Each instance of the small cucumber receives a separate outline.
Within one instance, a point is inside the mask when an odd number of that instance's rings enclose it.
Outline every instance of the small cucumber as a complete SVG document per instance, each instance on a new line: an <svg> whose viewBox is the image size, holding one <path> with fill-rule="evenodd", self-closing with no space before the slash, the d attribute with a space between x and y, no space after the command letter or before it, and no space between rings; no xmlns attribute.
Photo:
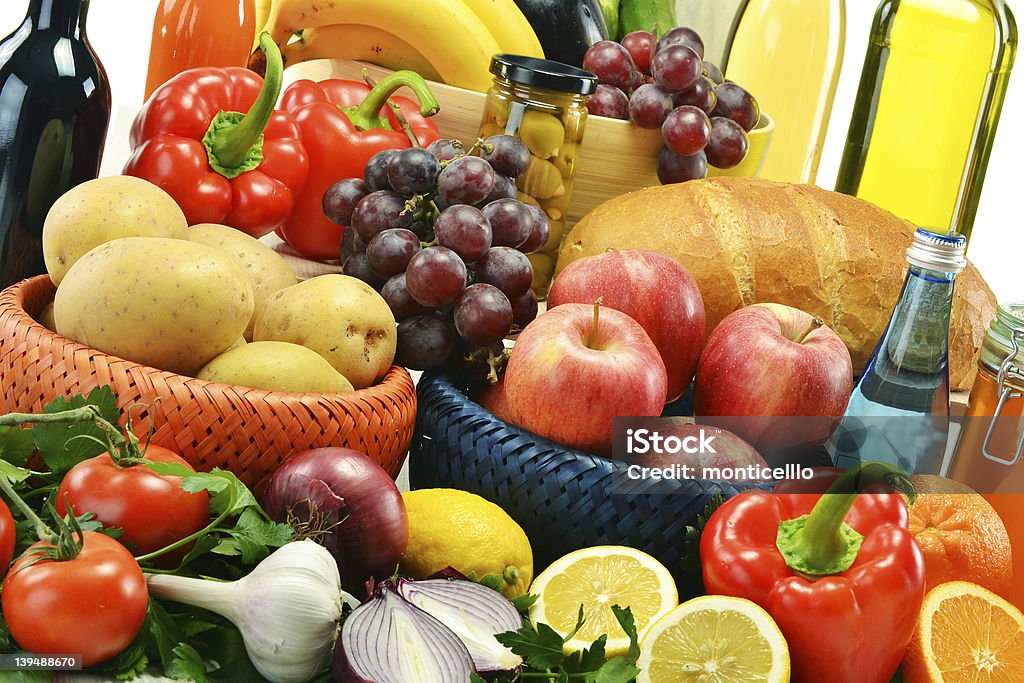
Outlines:
<svg viewBox="0 0 1024 683"><path fill-rule="evenodd" d="M655 30L659 37L675 26L675 0L621 0L619 7L619 20L620 38L628 33L639 30Z"/></svg>

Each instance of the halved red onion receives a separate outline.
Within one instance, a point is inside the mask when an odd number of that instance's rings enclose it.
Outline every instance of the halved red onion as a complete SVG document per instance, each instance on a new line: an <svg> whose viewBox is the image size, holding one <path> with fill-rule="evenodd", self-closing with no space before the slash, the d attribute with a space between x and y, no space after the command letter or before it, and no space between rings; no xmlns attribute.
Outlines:
<svg viewBox="0 0 1024 683"><path fill-rule="evenodd" d="M388 582L378 584L373 598L354 610L346 619L339 640L344 656L335 658L335 674L339 680L363 680L378 683L407 683L414 681L437 683L468 683L474 670L470 653L459 637L437 619L412 604L396 592L394 584Z"/></svg>
<svg viewBox="0 0 1024 683"><path fill-rule="evenodd" d="M493 589L467 580L439 579L416 580L398 579L397 592L415 606L430 614L458 636L469 652L477 672L511 671L519 667L523 659L498 642L495 636L501 633L518 630L523 626L522 617L510 601Z"/></svg>

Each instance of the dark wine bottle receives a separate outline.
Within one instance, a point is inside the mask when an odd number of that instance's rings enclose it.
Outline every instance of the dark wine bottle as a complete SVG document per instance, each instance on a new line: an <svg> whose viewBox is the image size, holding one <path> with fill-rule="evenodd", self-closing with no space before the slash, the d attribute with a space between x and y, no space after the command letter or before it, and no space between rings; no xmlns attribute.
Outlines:
<svg viewBox="0 0 1024 683"><path fill-rule="evenodd" d="M0 241L0 274L3 288L26 277L46 272L41 241L44 218L55 200L72 187L97 176L111 109L111 96L106 74L87 39L85 25L90 0L30 0L25 21L0 43Z"/></svg>

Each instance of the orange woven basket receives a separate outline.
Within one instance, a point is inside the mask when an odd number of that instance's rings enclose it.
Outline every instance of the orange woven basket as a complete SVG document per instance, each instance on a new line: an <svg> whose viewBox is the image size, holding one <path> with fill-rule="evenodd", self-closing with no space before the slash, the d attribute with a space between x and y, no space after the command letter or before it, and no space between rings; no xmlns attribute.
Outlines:
<svg viewBox="0 0 1024 683"><path fill-rule="evenodd" d="M41 275L10 286L0 296L0 412L38 412L55 397L86 393L98 386L111 385L121 409L141 403L146 408L132 410L134 427L143 437L153 419L154 442L175 449L199 471L221 467L232 471L246 484L260 493L270 475L289 454L314 447L343 446L368 454L394 478L402 467L412 438L416 412L416 397L413 382L406 369L394 365L378 385L353 392L332 394L291 394L220 384L166 372L102 353L48 330L33 319L54 298L55 288L48 276Z"/></svg>

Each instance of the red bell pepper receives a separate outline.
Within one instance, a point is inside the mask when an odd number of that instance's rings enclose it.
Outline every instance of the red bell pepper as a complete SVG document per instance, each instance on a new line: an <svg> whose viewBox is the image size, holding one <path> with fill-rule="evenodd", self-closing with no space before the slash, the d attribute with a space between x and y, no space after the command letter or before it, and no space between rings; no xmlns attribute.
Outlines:
<svg viewBox="0 0 1024 683"><path fill-rule="evenodd" d="M712 515L701 535L700 552L704 583L708 593L742 597L757 603L772 616L788 642L794 683L888 683L900 665L918 619L925 590L923 553L908 528L908 509L902 496L894 493L856 493L859 483L884 483L913 491L906 476L884 463L871 463L846 471L825 494L778 494L751 491L731 498Z"/></svg>
<svg viewBox="0 0 1024 683"><path fill-rule="evenodd" d="M339 258L343 227L330 222L322 213L322 199L326 190L338 180L363 177L364 164L376 153L382 150L408 148L411 144L394 112L386 105L389 98L399 107L421 147L441 137L436 126L428 117L439 111L439 105L423 79L412 71L398 71L382 79L373 89L361 82L333 79L317 82L302 79L290 85L284 93L281 106L294 116L300 127L310 160L310 174L289 220L283 225L281 233L286 242L304 257L325 260ZM419 103L401 96L391 97L394 91L405 85L415 93Z"/></svg>
<svg viewBox="0 0 1024 683"><path fill-rule="evenodd" d="M297 124L289 114L274 109L283 83L283 69L279 50L266 33L261 38L261 47L267 53L268 67L265 79L242 67L192 69L175 76L153 94L133 121L130 139L133 151L123 173L143 178L165 189L181 208L190 225L209 222L229 225L258 238L280 226L291 213L295 198L308 176L309 162Z"/></svg>

